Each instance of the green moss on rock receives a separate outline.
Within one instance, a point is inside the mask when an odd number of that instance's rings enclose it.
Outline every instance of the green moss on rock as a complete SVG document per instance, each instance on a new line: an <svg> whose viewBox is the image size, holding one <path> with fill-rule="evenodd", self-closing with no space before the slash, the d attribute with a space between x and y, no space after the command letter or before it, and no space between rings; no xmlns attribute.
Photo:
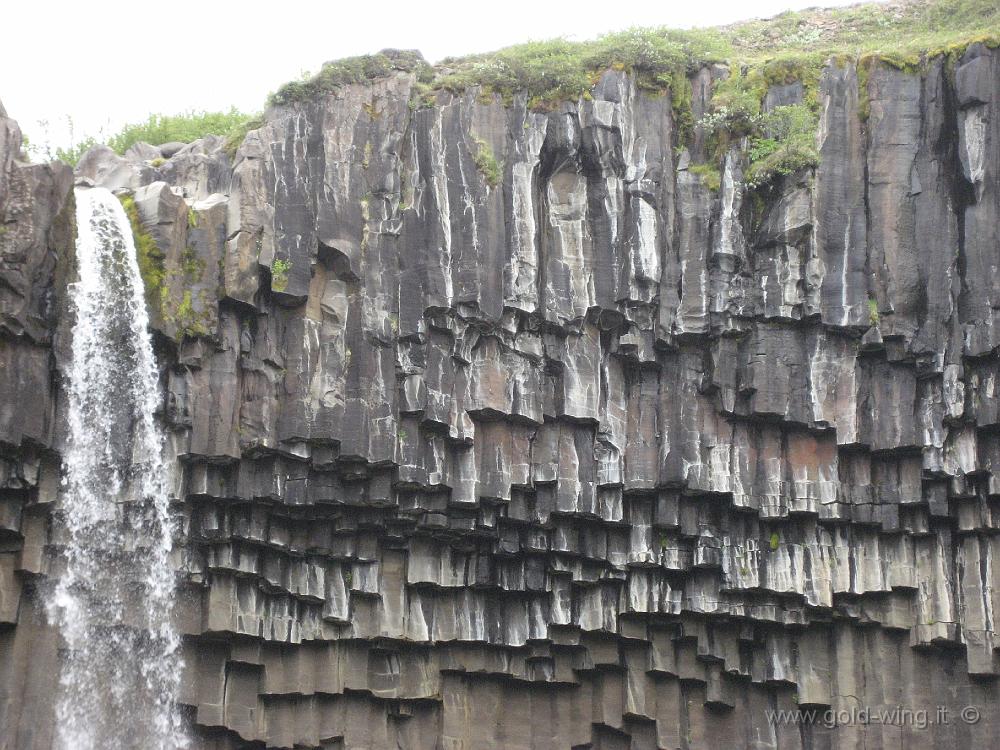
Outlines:
<svg viewBox="0 0 1000 750"><path fill-rule="evenodd" d="M719 168L713 164L704 163L691 165L688 169L689 172L699 177L702 183L711 191L716 192L721 188L721 172Z"/></svg>
<svg viewBox="0 0 1000 750"><path fill-rule="evenodd" d="M473 157L478 171L482 174L487 184L491 187L495 187L499 184L501 177L501 165L497 160L490 145L486 141L479 137L473 136L473 140L476 147Z"/></svg>
<svg viewBox="0 0 1000 750"><path fill-rule="evenodd" d="M134 198L130 195L122 194L119 198L131 226L140 274L143 281L147 306L151 313L158 313L162 318L167 297L165 261L165 257L153 237L142 224Z"/></svg>

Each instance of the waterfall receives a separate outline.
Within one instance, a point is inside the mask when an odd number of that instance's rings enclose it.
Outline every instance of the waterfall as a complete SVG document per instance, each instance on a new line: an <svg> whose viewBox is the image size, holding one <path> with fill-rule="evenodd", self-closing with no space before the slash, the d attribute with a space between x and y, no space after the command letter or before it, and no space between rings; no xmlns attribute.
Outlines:
<svg viewBox="0 0 1000 750"><path fill-rule="evenodd" d="M143 289L129 221L118 199L105 189L83 189L76 192L78 236L76 243L79 279L70 292L75 314L68 384L68 444L64 456L65 474L58 520L63 526L64 564L48 609L65 642L57 710L59 747L69 750L170 750L187 745L175 703L181 668L178 635L171 622L175 583L170 557L172 543L163 434L154 415L160 399Z"/></svg>

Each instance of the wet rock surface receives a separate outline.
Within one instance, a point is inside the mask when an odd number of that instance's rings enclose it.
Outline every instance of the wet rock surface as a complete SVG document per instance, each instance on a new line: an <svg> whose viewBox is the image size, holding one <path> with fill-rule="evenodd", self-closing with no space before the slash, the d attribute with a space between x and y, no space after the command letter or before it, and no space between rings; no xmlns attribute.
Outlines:
<svg viewBox="0 0 1000 750"><path fill-rule="evenodd" d="M473 91L413 108L414 74L400 73L305 103L274 108L231 158L220 139L85 157L76 177L132 192L141 223L163 258L154 300L179 531L176 554L186 663L182 700L205 748L706 748L995 747L999 737L995 620L1000 604L998 374L1000 219L1000 54L974 44L953 68L934 60L921 75L877 65L861 84L853 65L828 65L820 82L820 165L753 195L741 182L746 157L734 146L714 191L688 169L689 154L678 154L670 97L640 91L626 73L606 72L588 100L542 113ZM18 163L16 124L0 118L0 467L0 748L49 747L57 640L39 608L49 578L59 573L60 340L68 313L60 302L73 269L69 169ZM953 721L925 726L775 724L767 711L800 708L948 707ZM769 93L767 107L798 100L803 92L791 85ZM693 75L696 94L710 96L713 70ZM497 161L499 180L483 173L484 152ZM957 718L963 706L979 707L978 724Z"/></svg>

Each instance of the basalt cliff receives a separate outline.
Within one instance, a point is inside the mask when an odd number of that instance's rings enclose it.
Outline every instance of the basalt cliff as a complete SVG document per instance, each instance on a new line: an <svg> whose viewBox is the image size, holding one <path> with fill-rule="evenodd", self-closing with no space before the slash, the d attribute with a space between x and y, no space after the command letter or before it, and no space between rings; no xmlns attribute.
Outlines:
<svg viewBox="0 0 1000 750"><path fill-rule="evenodd" d="M586 97L543 107L478 88L428 97L407 67L273 107L234 151L212 136L189 144L91 150L76 168L22 161L18 126L0 109L0 748L50 749L61 644L43 605L62 564L61 472L74 257L73 183L115 189L132 215L156 343L177 526L173 557L179 584L174 621L183 638L182 704L195 748L435 748L463 750L486 748L994 748L1000 745L1000 535L1000 49L974 43L956 56L928 58L918 70L829 58L815 83L816 162L752 186L746 138L712 143L705 119L726 66L708 64L686 74L691 118L683 133L674 91L648 91L631 70L604 70ZM848 721L847 712L863 708L926 710L928 724ZM762 111L802 103L806 87L793 80L768 85ZM776 721L773 712L798 708L839 713L839 722ZM697 169L714 153L715 180Z"/></svg>

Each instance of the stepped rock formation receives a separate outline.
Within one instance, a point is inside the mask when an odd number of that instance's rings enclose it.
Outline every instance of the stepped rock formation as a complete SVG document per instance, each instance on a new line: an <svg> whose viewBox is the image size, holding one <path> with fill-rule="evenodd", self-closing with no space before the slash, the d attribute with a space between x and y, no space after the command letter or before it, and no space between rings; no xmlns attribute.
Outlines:
<svg viewBox="0 0 1000 750"><path fill-rule="evenodd" d="M198 748L602 748L994 748L1000 745L997 621L1000 608L1000 52L974 43L951 68L939 58L918 74L878 65L861 82L853 64L829 62L820 79L819 168L790 175L756 199L744 185L739 143L726 156L717 192L687 168L700 140L678 155L670 96L645 93L626 72L606 71L588 99L543 113L474 91L411 108L415 74L403 72L274 109L231 158L219 138L202 138L164 160L156 147L90 151L78 168L79 181L132 192L140 224L155 242L161 284L150 290L180 531L173 557L181 581L175 621L184 638L183 704ZM18 127L2 118L0 138L0 748L50 748L59 644L42 604L60 570L60 454L65 444L66 285L73 277L71 171L17 161ZM767 712L799 707L838 711L900 707L927 711L929 724L782 724ZM692 74L696 117L722 68ZM495 185L476 166L484 142L502 169ZM771 106L802 95L793 86L769 91Z"/></svg>

